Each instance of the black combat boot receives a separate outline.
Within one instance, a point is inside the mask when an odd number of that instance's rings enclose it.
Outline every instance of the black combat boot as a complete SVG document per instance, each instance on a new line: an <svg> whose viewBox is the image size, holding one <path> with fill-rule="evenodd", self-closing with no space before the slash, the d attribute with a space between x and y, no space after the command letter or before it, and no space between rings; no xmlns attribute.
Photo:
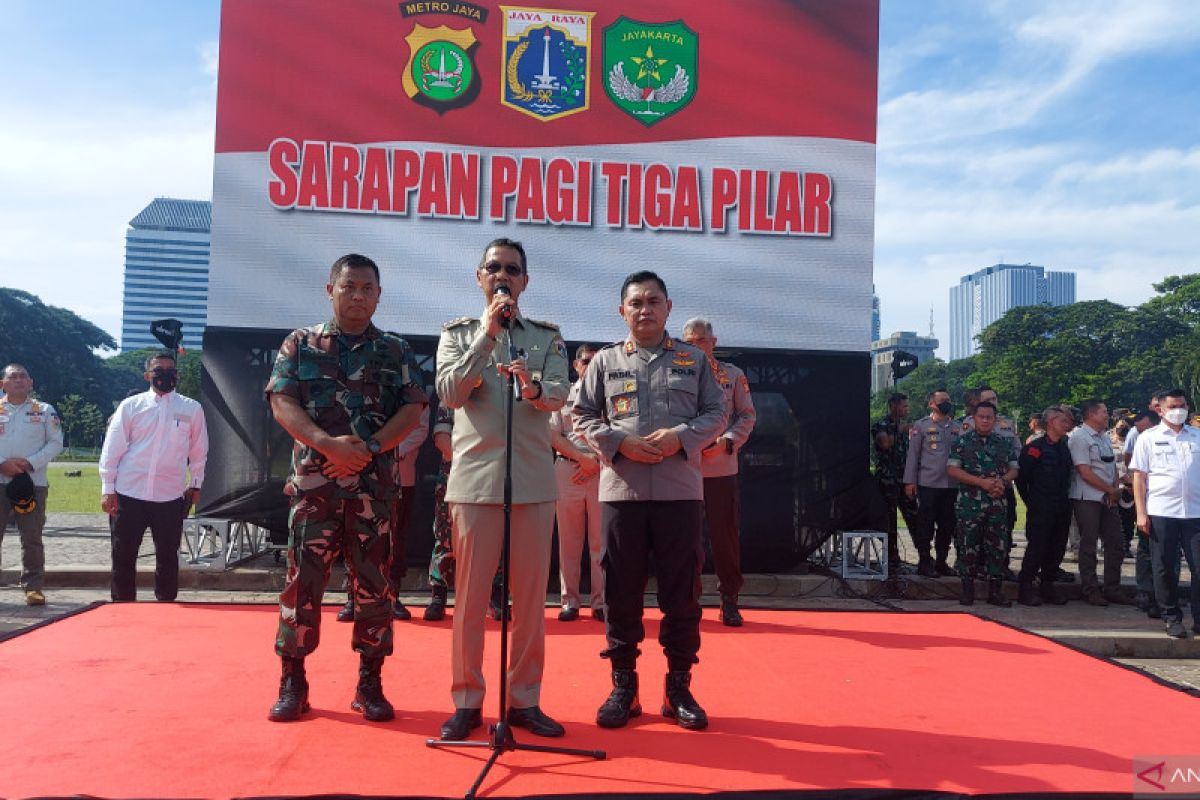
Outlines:
<svg viewBox="0 0 1200 800"><path fill-rule="evenodd" d="M973 576L962 578L960 604L967 606L973 605L975 598L975 584Z"/></svg>
<svg viewBox="0 0 1200 800"><path fill-rule="evenodd" d="M1012 607L1012 601L1005 595L1004 588L1004 578L993 578L989 580L989 591L987 601L989 604L1001 607Z"/></svg>
<svg viewBox="0 0 1200 800"><path fill-rule="evenodd" d="M269 711L269 720L279 722L296 720L305 712L309 711L308 694L309 687L306 678L303 657L291 657L283 656L282 661L282 674L278 698Z"/></svg>
<svg viewBox="0 0 1200 800"><path fill-rule="evenodd" d="M721 595L720 608L720 617L721 621L725 626L736 627L741 627L744 621L738 607L738 599L737 595Z"/></svg>
<svg viewBox="0 0 1200 800"><path fill-rule="evenodd" d="M448 594L448 587L435 585L432 588L430 601L423 614L423 619L427 621L440 621L445 617Z"/></svg>
<svg viewBox="0 0 1200 800"><path fill-rule="evenodd" d="M701 730L707 727L708 719L705 711L699 705L690 691L691 675L690 670L673 670L668 672L665 679L664 696L661 712L665 717L674 718L681 727L692 730Z"/></svg>
<svg viewBox="0 0 1200 800"><path fill-rule="evenodd" d="M638 675L634 669L612 669L613 691L598 710L596 720L599 726L609 728L617 728L625 726L629 719L639 716L642 712L638 696Z"/></svg>
<svg viewBox="0 0 1200 800"><path fill-rule="evenodd" d="M395 715L393 707L383 694L381 680L382 656L370 657L364 655L360 657L359 680L355 696L350 708L362 713L367 721L386 721L394 719Z"/></svg>
<svg viewBox="0 0 1200 800"><path fill-rule="evenodd" d="M336 617L337 621L342 622L352 622L355 618L355 613L354 602L352 598L348 597L344 605L339 611Z"/></svg>

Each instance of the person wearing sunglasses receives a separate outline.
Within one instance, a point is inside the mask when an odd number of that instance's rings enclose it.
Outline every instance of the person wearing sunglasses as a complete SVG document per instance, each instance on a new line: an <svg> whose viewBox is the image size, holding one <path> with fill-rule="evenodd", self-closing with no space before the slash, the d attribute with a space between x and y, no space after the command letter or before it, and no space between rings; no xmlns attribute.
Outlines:
<svg viewBox="0 0 1200 800"><path fill-rule="evenodd" d="M475 282L483 294L484 310L478 317L461 317L444 324L438 345L436 388L442 404L454 410L452 468L444 495L449 507L456 572L451 664L454 713L441 727L442 740L462 740L483 723L481 711L485 695L483 664L485 619L502 550L508 397L515 391L512 413L512 478L510 592L513 602L512 647L510 651L508 723L540 736L563 736L564 728L539 708L544 662L544 614L557 495L548 416L563 405L569 391L567 350L556 324L525 318L518 304L529 283L526 255L520 242L502 238L488 243L475 271Z"/></svg>
<svg viewBox="0 0 1200 800"><path fill-rule="evenodd" d="M1132 599L1126 597L1120 588L1121 566L1124 556L1124 547L1118 505L1122 492L1118 479L1114 453L1107 431L1109 418L1107 406L1099 400L1089 399L1080 404L1082 423L1071 432L1068 443L1075 470L1070 493L1074 515L1080 533L1078 564L1084 599L1091 605L1132 604ZM1103 583L1101 587L1097 575L1097 542L1102 542L1104 552Z"/></svg>

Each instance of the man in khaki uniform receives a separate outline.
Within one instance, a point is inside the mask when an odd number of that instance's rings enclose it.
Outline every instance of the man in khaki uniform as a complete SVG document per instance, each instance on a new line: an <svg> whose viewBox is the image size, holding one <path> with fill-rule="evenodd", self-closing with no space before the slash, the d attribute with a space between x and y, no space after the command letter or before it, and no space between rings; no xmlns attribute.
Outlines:
<svg viewBox="0 0 1200 800"><path fill-rule="evenodd" d="M576 428L602 460L600 499L605 542L604 556L607 648L601 655L611 660L613 691L597 712L598 725L617 728L641 713L636 662L646 633L641 617L651 555L658 585L658 604L664 615L658 635L669 665L661 712L687 729L706 728L707 716L690 691L691 673L700 645L703 501L702 452L725 428L726 415L722 391L703 351L669 336L664 328L672 305L664 282L654 272L642 271L627 276L622 287L620 312L631 332L627 340L601 349L584 375L573 411Z"/></svg>
<svg viewBox="0 0 1200 800"><path fill-rule="evenodd" d="M555 450L555 464L558 492L556 511L559 544L561 621L578 620L580 607L581 557L586 542L590 572L590 605L593 617L601 622L605 620L602 535L599 505L599 479L601 464L584 439L574 432L572 411L584 374L599 348L594 345L585 344L578 346L573 366L581 378L572 385L565 405L550 417L552 444Z"/></svg>
<svg viewBox="0 0 1200 800"><path fill-rule="evenodd" d="M556 488L548 420L551 413L563 405L569 389L566 348L556 326L522 317L516 302L528 283L526 258L521 243L499 238L488 245L475 275L487 303L480 318L464 317L445 324L438 346L436 387L443 404L454 410L453 461L445 497L449 505L457 575L452 651L452 696L457 711L441 728L442 740L460 740L482 723L484 619L503 543L506 405L510 374L514 377L522 400L513 406L510 590L514 605L512 646L509 665L509 724L542 736L562 736L564 728L539 709L544 656L544 610L555 510Z"/></svg>

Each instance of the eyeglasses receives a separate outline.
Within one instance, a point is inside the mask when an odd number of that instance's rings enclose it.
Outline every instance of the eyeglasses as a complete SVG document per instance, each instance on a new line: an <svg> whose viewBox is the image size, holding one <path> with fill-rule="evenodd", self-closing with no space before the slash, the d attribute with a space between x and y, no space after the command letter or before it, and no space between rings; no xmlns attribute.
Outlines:
<svg viewBox="0 0 1200 800"><path fill-rule="evenodd" d="M483 270L489 274L496 274L503 270L505 274L511 277L517 277L523 274L523 270L520 265L514 264L501 264L500 262L490 261L483 266Z"/></svg>

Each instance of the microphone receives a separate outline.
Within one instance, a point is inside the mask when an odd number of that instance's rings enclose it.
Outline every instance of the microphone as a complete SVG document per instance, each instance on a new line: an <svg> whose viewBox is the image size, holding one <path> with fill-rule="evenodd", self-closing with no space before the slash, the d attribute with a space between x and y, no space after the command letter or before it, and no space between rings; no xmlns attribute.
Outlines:
<svg viewBox="0 0 1200 800"><path fill-rule="evenodd" d="M500 323L505 330L510 329L514 314L512 305L505 304L502 309ZM516 347L510 331L507 337L510 363L523 355ZM513 389L514 402L522 402L520 382L514 377L510 377ZM508 287L504 285L498 285L494 292L494 296L512 297Z"/></svg>
<svg viewBox="0 0 1200 800"><path fill-rule="evenodd" d="M511 325L512 320L514 316L514 306L505 303L501 311L501 317L500 321L503 328L508 329ZM505 297L511 297L511 292L507 286L503 285L498 285L494 292L494 297L502 296Z"/></svg>

